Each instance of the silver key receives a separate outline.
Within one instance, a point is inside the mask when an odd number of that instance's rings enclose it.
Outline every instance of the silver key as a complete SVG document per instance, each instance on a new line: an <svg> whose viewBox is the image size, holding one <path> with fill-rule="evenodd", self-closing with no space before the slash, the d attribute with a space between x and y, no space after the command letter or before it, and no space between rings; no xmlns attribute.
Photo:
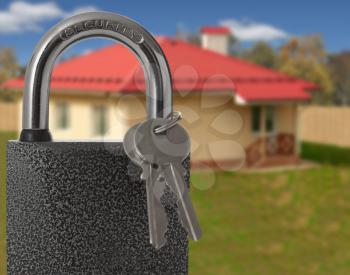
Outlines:
<svg viewBox="0 0 350 275"><path fill-rule="evenodd" d="M192 204L189 195L189 191L185 181L184 175L185 171L181 164L190 153L190 140L186 131L178 124L169 129L162 134L155 134L154 129L168 123L168 119L152 119L140 124L135 134L135 140L136 152L143 161L147 163L151 163L155 165L159 165L159 176L164 177L165 181L171 190L177 197L178 203L178 211L179 217L190 238L197 241L201 235L201 230Z"/></svg>
<svg viewBox="0 0 350 275"><path fill-rule="evenodd" d="M164 192L165 186L164 182L158 180L158 174L156 169L154 165L148 164L142 161L138 154L136 154L135 147L136 142L135 139L135 134L140 124L137 124L130 129L125 136L123 144L126 153L129 157L134 163L142 168L142 173L141 178L146 181L147 207L150 239L150 243L157 249L161 248L166 242L165 233L167 229L168 221L164 208L161 203L161 197Z"/></svg>

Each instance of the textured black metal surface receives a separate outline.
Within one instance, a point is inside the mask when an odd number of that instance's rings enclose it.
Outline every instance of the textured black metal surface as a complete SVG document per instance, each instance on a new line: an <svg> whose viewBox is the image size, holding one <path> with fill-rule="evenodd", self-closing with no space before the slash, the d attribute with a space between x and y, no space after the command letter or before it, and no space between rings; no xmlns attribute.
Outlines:
<svg viewBox="0 0 350 275"><path fill-rule="evenodd" d="M139 180L140 169L130 163L123 150L122 143L66 142L28 143L9 141L7 149L7 217L8 275L24 274L29 275L67 274L71 275L80 274L187 274L188 248L186 233L181 226L175 210L174 199L168 192L164 199L170 220L167 234L168 242L162 249L156 251L149 243L145 184Z"/></svg>

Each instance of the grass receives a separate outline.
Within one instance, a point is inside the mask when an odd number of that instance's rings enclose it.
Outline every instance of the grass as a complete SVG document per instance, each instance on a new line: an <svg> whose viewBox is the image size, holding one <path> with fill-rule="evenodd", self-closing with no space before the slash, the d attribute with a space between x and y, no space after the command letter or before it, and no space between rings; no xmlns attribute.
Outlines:
<svg viewBox="0 0 350 275"><path fill-rule="evenodd" d="M302 142L302 158L324 163L338 165L350 165L350 148L333 145L322 144L309 142Z"/></svg>
<svg viewBox="0 0 350 275"><path fill-rule="evenodd" d="M350 274L350 170L346 167L323 166L309 170L281 172L265 174L217 173L215 183L210 189L203 191L193 188L192 197L199 216L204 234L199 243L191 243L190 250L190 274L237 274L255 275L259 274L278 275L329 274L336 275ZM212 182L212 175L196 174L192 175L192 184L195 186L207 181Z"/></svg>
<svg viewBox="0 0 350 275"><path fill-rule="evenodd" d="M199 216L204 234L199 242L190 244L190 274L220 274L254 275L258 274L279 275L329 274L336 275L350 274L350 170L346 167L326 165L320 167L302 171L293 171L264 174L249 174L222 172L212 174L204 172L200 173L196 172L192 174L192 197ZM0 145L0 173L1 177L0 188L0 275L6 274L5 239L5 140L13 138L13 134L2 134Z"/></svg>
<svg viewBox="0 0 350 275"><path fill-rule="evenodd" d="M0 133L0 274L2 275L6 274L6 187L5 183L6 177L6 144L7 140L16 138L16 133Z"/></svg>

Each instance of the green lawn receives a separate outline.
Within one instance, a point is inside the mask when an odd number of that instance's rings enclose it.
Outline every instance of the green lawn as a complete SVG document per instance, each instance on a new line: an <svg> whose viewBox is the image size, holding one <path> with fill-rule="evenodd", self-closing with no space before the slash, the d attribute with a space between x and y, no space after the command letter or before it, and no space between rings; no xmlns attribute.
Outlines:
<svg viewBox="0 0 350 275"><path fill-rule="evenodd" d="M302 171L279 172L266 174L251 174L220 172L215 174L215 183L210 189L204 188L213 184L213 175L206 173L192 173L192 197L199 216L204 234L199 243L191 243L190 252L190 274L209 274L282 275L325 274L339 275L350 274L350 169L347 167L325 166ZM0 164L1 186L0 193L1 197L0 216L1 225L0 238L0 274L5 274L5 186L4 182L5 152L4 142L0 143L1 155ZM1 140L11 139L13 135L0 135Z"/></svg>
<svg viewBox="0 0 350 275"><path fill-rule="evenodd" d="M6 226L5 228L6 222L5 223L6 215L6 191L5 182L6 174L5 176L6 170L6 142L7 140L16 138L16 134L12 133L0 133L0 274L2 275L6 274Z"/></svg>
<svg viewBox="0 0 350 275"><path fill-rule="evenodd" d="M191 244L190 255L190 274L240 274L253 275L257 274L280 275L326 274L339 275L350 274L350 169L332 166L324 166L308 170L265 174L216 173L216 184L210 189L206 191L193 190L192 196L202 224L204 235L200 242ZM192 180L194 184L205 181L207 177L203 174L193 174Z"/></svg>

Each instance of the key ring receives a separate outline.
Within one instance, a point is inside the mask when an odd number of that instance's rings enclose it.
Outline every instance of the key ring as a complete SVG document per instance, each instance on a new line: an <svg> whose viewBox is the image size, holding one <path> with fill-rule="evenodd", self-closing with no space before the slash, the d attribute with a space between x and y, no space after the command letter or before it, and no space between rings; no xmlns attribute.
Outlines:
<svg viewBox="0 0 350 275"><path fill-rule="evenodd" d="M182 115L181 112L174 112L169 115L168 115L167 119L170 121L161 126L155 128L154 131L155 134L162 134L168 130L173 127L182 119Z"/></svg>

